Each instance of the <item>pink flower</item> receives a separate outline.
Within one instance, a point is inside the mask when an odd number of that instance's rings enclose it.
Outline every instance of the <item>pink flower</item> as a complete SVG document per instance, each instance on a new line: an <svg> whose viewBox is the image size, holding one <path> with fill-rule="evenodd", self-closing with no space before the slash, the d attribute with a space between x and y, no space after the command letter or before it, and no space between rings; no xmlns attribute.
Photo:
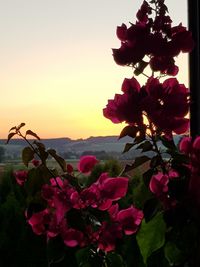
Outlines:
<svg viewBox="0 0 200 267"><path fill-rule="evenodd" d="M101 210L105 210L109 209L112 204L113 201L116 201L120 199L125 196L128 188L128 178L122 177L120 177L110 178L107 173L103 173L95 183L90 186L90 187L83 190L80 195L82 201L86 206L90 206L94 208L97 208Z"/></svg>
<svg viewBox="0 0 200 267"><path fill-rule="evenodd" d="M189 154L192 150L192 138L190 137L185 137L183 138L182 138L179 144L179 148L180 152L184 153L185 154Z"/></svg>
<svg viewBox="0 0 200 267"><path fill-rule="evenodd" d="M121 227L118 223L114 223L110 224L107 222L103 222L102 225L99 230L98 248L106 252L113 251L115 248L115 244L117 239L121 239L122 237L122 231Z"/></svg>
<svg viewBox="0 0 200 267"><path fill-rule="evenodd" d="M28 221L28 222L31 226L34 233L38 235L45 234L47 229L46 227L50 220L49 212L46 208L45 210L35 213L34 213Z"/></svg>
<svg viewBox="0 0 200 267"><path fill-rule="evenodd" d="M165 134L170 135L173 131L177 134L181 134L187 131L189 126L189 119L185 118L185 117L189 111L189 93L188 89L182 84L178 83L177 79L173 78L168 79L163 82L163 84L159 82L159 80L152 77L148 79L145 89L148 95L143 99L144 109L146 111L147 115L154 124L162 130Z"/></svg>
<svg viewBox="0 0 200 267"><path fill-rule="evenodd" d="M142 94L141 90L140 85L135 78L131 78L133 79L124 79L124 81L122 85L122 91L125 93L121 95L120 94L116 94L113 100L108 100L108 104L107 104L106 108L103 109L103 113L105 117L109 119L114 123L120 123L124 121L130 124L137 124L139 125L143 123L142 110L141 102L142 100Z"/></svg>
<svg viewBox="0 0 200 267"><path fill-rule="evenodd" d="M67 173L71 174L71 172L72 174L74 170L72 165L71 164L67 164Z"/></svg>
<svg viewBox="0 0 200 267"><path fill-rule="evenodd" d="M144 216L142 211L133 206L132 206L129 208L125 209L118 212L117 216L117 220L120 224L126 235L130 235L134 233L138 230L139 226L141 223Z"/></svg>
<svg viewBox="0 0 200 267"><path fill-rule="evenodd" d="M116 201L120 199L126 195L128 187L128 178L122 177L118 177L112 178L108 177L107 173L105 173L101 175L97 182L98 186L100 191L101 199L109 199L112 201Z"/></svg>
<svg viewBox="0 0 200 267"><path fill-rule="evenodd" d="M78 165L78 169L81 173L88 174L91 172L94 167L98 162L98 161L95 156L89 155L85 156L83 156L81 157L79 162Z"/></svg>
<svg viewBox="0 0 200 267"><path fill-rule="evenodd" d="M38 160L34 159L33 158L32 163L35 167L38 167L39 166L41 162Z"/></svg>
<svg viewBox="0 0 200 267"><path fill-rule="evenodd" d="M13 173L15 177L16 181L20 186L24 185L24 184L28 177L28 171L24 170L18 170L20 171L16 171Z"/></svg>
<svg viewBox="0 0 200 267"><path fill-rule="evenodd" d="M85 241L84 240L84 236L82 232L78 230L71 228L67 228L69 229L65 229L62 233L62 237L65 245L69 247L75 247L79 245L80 247L84 246Z"/></svg>
<svg viewBox="0 0 200 267"><path fill-rule="evenodd" d="M169 180L169 176L164 174L161 172L160 172L157 174L152 176L151 180L150 181L149 187L151 192L157 195L157 196L161 196L164 193L168 192L168 186Z"/></svg>

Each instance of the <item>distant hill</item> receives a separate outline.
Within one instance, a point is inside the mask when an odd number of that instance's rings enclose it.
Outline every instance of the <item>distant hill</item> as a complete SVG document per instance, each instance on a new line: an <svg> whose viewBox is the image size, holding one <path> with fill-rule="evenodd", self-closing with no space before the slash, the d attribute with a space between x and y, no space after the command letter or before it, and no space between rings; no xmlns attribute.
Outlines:
<svg viewBox="0 0 200 267"><path fill-rule="evenodd" d="M109 155L111 155L117 158L132 158L138 155L141 152L133 149L123 155L122 154L125 144L133 141L133 138L125 137L121 139L118 139L118 136L101 136L93 137L93 136L86 139L73 140L69 138L62 138L44 139L40 141L48 148L54 148L58 153L66 158L71 157L78 157L85 152L103 152ZM0 140L0 146L4 148L6 157L11 159L20 158L23 147L27 146L26 142L21 139L12 139L6 146L6 140ZM175 136L175 142L179 142L180 136ZM34 141L31 138L30 141Z"/></svg>

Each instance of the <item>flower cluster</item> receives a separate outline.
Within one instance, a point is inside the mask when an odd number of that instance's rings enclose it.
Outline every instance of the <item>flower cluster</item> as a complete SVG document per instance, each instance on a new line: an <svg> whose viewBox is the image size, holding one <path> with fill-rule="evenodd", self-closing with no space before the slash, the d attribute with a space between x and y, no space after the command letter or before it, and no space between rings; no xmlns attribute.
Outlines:
<svg viewBox="0 0 200 267"><path fill-rule="evenodd" d="M167 209L172 207L176 205L176 200L172 198L171 197L169 193L169 182L173 180L174 179L180 179L179 174L175 171L171 169L167 173L159 172L151 177L150 183L149 184L149 188L151 192L155 194L156 197L162 202L163 206Z"/></svg>
<svg viewBox="0 0 200 267"><path fill-rule="evenodd" d="M200 200L199 196L200 192L200 138L198 135L193 142L191 137L185 137L180 141L179 148L182 153L189 157L189 162L188 167L190 170L191 175L189 183L189 191L191 195L195 202L195 204L199 206L200 208Z"/></svg>
<svg viewBox="0 0 200 267"><path fill-rule="evenodd" d="M153 71L159 71L163 74L172 75L176 75L179 69L175 64L174 57L178 56L180 52L190 52L193 48L194 44L191 33L184 27L180 24L176 26L172 27L172 20L167 14L167 8L163 1L153 1L150 3L156 5L153 7L145 0L137 13L137 21L129 27L123 24L117 28L117 36L121 42L121 47L118 49L113 49L113 55L116 63L122 65L130 65L142 72L147 65L149 65ZM144 56L148 56L148 61L144 61Z"/></svg>
<svg viewBox="0 0 200 267"><path fill-rule="evenodd" d="M60 177L51 178L49 184L42 185L41 193L42 199L46 201L46 206L42 211L31 213L27 212L27 219L32 228L34 233L38 235L46 234L48 238L52 238L58 235L62 237L64 244L69 247L93 245L104 251L111 251L115 249L116 240L122 238L124 234L129 235L136 232L143 218L143 212L132 206L126 209L120 210L117 201L126 195L128 188L128 178L124 177L109 177L108 173L102 173L98 179L88 187L84 188L72 186L68 180ZM95 165L99 161L93 156L83 156L78 163L78 170L83 174L90 173ZM17 181L20 185L25 183L27 178L23 180L23 183L19 183L20 176L24 177L24 173L27 173L22 171L15 174ZM97 215L96 211L100 212L101 216ZM76 218L79 222L74 221Z"/></svg>
<svg viewBox="0 0 200 267"><path fill-rule="evenodd" d="M179 84L176 78L171 78L167 79L162 83L156 78L150 77L147 81L146 85L141 87L135 78L125 79L122 85L122 95L116 93L114 100L108 100L107 107L103 111L105 117L116 123L125 122L131 125L142 125L143 121L144 115L159 129L167 135L171 135L173 133L180 134L186 132L189 127L189 119L185 118L185 117L189 111L189 91L183 84Z"/></svg>

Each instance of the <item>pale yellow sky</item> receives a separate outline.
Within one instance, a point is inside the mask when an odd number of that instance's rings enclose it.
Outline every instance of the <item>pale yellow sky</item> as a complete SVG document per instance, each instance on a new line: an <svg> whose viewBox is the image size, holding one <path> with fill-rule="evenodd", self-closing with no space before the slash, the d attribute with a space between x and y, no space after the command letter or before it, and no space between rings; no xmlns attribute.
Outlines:
<svg viewBox="0 0 200 267"><path fill-rule="evenodd" d="M64 0L53 1L41 0L30 1L18 0L17 6L15 0L1 1L0 20L0 92L1 96L0 113L0 138L6 138L8 131L12 126L25 122L30 129L36 132L43 138L63 137L67 136L74 139L100 135L118 135L123 125L115 125L103 117L102 112L109 98L113 98L115 93L120 93L121 84L125 77L129 78L133 75L130 68L117 66L112 59L111 48L121 46L115 35L116 26L135 20L135 13L142 1L138 0L108 1L104 0L97 2L90 0L85 0L83 5L80 1ZM177 12L177 4L172 0L168 0L169 9L176 24L182 21L186 24L186 0ZM187 56L179 58L180 66L179 82L187 84L188 80L187 73ZM140 77L141 83L146 81Z"/></svg>

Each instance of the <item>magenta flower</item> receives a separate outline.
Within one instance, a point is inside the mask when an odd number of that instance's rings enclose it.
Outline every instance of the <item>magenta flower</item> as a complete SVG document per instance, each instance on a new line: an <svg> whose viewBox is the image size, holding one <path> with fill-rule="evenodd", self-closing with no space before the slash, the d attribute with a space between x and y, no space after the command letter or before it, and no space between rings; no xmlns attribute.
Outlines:
<svg viewBox="0 0 200 267"><path fill-rule="evenodd" d="M182 84L178 83L177 79L173 78L168 79L163 82L163 84L159 82L159 80L155 78L150 78L147 82L145 89L148 95L144 98L143 102L144 106L144 109L147 113L147 115L154 124L161 129L165 134L170 135L173 131L177 134L181 134L187 131L189 127L189 119L185 118L185 117L189 111L189 90Z"/></svg>
<svg viewBox="0 0 200 267"><path fill-rule="evenodd" d="M49 211L46 209L44 210L33 214L28 221L28 222L31 226L34 233L38 235L45 234L47 229L46 227L47 225L50 221Z"/></svg>
<svg viewBox="0 0 200 267"><path fill-rule="evenodd" d="M130 235L134 233L138 230L139 226L141 223L144 216L142 211L133 206L132 206L129 208L125 209L118 212L117 216L117 220L120 224L126 235Z"/></svg>
<svg viewBox="0 0 200 267"><path fill-rule="evenodd" d="M90 186L90 187L85 189L81 192L80 196L83 202L87 206L92 206L93 208L97 208L101 210L105 210L109 209L112 204L113 201L116 201L120 199L125 196L128 188L128 179L129 178L121 177L110 178L107 173L103 173L95 183Z"/></svg>
<svg viewBox="0 0 200 267"><path fill-rule="evenodd" d="M116 240L122 238L122 231L121 227L118 223L114 223L110 224L107 222L103 222L102 225L99 230L98 248L106 252L113 251L115 248Z"/></svg>
<svg viewBox="0 0 200 267"><path fill-rule="evenodd" d="M151 192L157 195L157 196L161 196L164 193L168 192L168 186L169 180L169 176L164 174L161 172L160 172L157 174L152 176L151 180L150 181L149 187Z"/></svg>
<svg viewBox="0 0 200 267"><path fill-rule="evenodd" d="M80 246L80 247L84 246L85 242L84 240L84 236L82 232L78 230L71 228L67 228L69 229L65 229L62 233L62 237L65 245L69 247L73 247Z"/></svg>
<svg viewBox="0 0 200 267"><path fill-rule="evenodd" d="M81 173L88 174L91 172L94 167L98 162L98 161L95 156L89 155L85 156L83 156L81 157L79 162L78 165L78 169Z"/></svg>
<svg viewBox="0 0 200 267"><path fill-rule="evenodd" d="M67 164L67 173L71 174L71 172L72 174L74 170L72 165L71 164Z"/></svg>
<svg viewBox="0 0 200 267"><path fill-rule="evenodd" d="M38 167L39 166L41 162L38 160L34 159L33 158L32 163L35 167Z"/></svg>
<svg viewBox="0 0 200 267"><path fill-rule="evenodd" d="M135 78L131 78L133 79L124 79L124 81L122 85L122 90L124 93L123 95L117 94L116 94L114 99L112 100L108 100L108 104L107 104L106 108L103 109L103 113L105 117L109 119L114 123L120 123L124 121L130 124L137 124L139 125L143 123L142 110L141 102L142 100L142 94L141 90L140 85Z"/></svg>
<svg viewBox="0 0 200 267"><path fill-rule="evenodd" d="M192 138L190 137L185 137L183 138L182 138L179 144L179 148L180 152L184 153L185 154L190 154L192 150Z"/></svg>
<svg viewBox="0 0 200 267"><path fill-rule="evenodd" d="M16 171L13 173L15 177L16 181L20 186L24 185L24 184L28 177L28 171L24 170L18 170L20 171Z"/></svg>
<svg viewBox="0 0 200 267"><path fill-rule="evenodd" d="M179 148L182 153L186 154L189 158L189 166L188 166L191 172L191 175L189 183L189 194L194 201L195 205L197 205L199 209L200 207L200 159L200 136L197 136L193 142L192 143L192 139L189 137L185 137L180 141Z"/></svg>

